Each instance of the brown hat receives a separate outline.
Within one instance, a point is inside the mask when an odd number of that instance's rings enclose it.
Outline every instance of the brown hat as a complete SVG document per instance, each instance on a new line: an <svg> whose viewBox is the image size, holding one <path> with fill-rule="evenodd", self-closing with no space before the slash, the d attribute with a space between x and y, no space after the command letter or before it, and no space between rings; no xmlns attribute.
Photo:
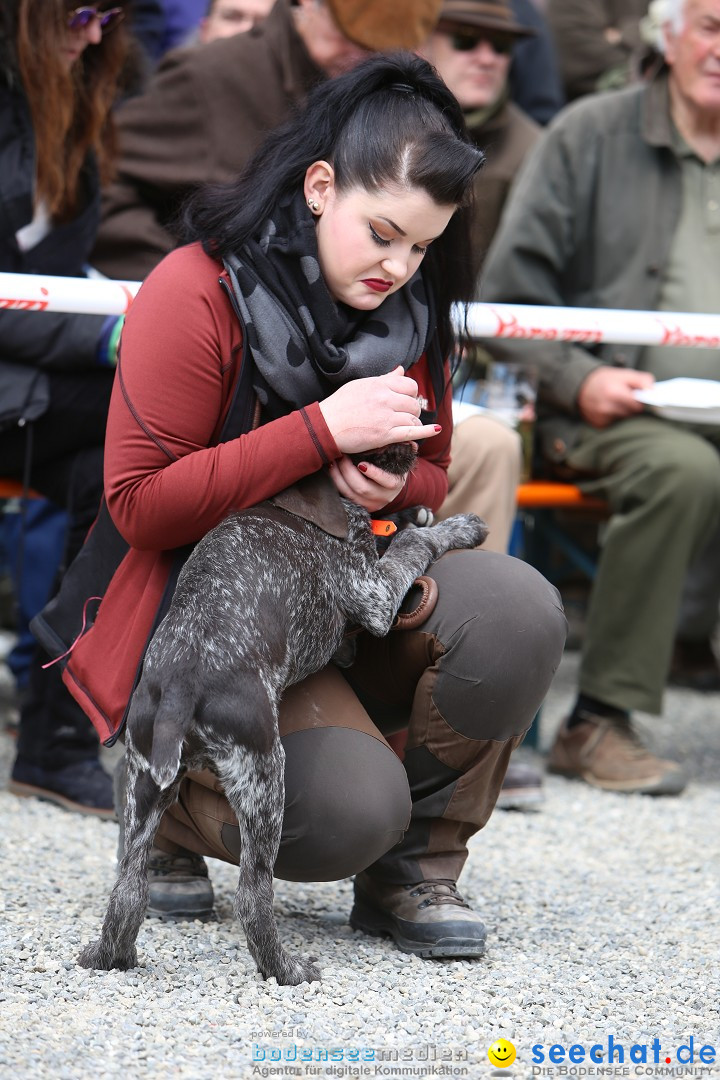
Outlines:
<svg viewBox="0 0 720 1080"><path fill-rule="evenodd" d="M447 26L454 29L475 28L495 31L513 37L534 36L536 32L533 28L520 25L516 22L509 3L503 0L445 0L440 13L438 29L444 30Z"/></svg>
<svg viewBox="0 0 720 1080"><path fill-rule="evenodd" d="M415 49L426 41L436 26L443 0L325 0L341 31L352 41L368 50L385 52L401 49Z"/></svg>

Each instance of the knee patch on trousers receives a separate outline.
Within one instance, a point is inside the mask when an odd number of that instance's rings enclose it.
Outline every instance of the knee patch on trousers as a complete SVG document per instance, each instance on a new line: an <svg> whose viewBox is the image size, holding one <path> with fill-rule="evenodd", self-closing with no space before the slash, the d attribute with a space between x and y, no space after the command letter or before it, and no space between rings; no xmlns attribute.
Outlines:
<svg viewBox="0 0 720 1080"><path fill-rule="evenodd" d="M274 875L283 880L312 881L337 880L354 875L367 867L401 840L409 822L411 803L406 773L398 757L384 741L364 733L345 728L317 728L296 732L282 739L286 755L285 777L286 795L281 843ZM235 825L223 824L221 832L223 843L236 861L239 851L239 831Z"/></svg>

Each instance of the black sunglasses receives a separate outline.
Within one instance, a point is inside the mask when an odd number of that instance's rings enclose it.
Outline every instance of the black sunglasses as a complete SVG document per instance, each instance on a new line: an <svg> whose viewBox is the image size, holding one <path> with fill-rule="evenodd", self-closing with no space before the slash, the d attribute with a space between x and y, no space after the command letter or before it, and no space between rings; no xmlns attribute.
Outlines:
<svg viewBox="0 0 720 1080"><path fill-rule="evenodd" d="M67 25L69 30L76 31L85 29L93 19L98 19L102 33L109 32L117 26L124 16L123 10L118 7L99 12L95 7L79 7L67 14Z"/></svg>
<svg viewBox="0 0 720 1080"><path fill-rule="evenodd" d="M471 33L461 32L455 32L449 35L452 47L456 51L464 52L474 50L481 41L487 42L497 55L507 55L511 50L514 43L512 39L498 35L494 35L488 32Z"/></svg>

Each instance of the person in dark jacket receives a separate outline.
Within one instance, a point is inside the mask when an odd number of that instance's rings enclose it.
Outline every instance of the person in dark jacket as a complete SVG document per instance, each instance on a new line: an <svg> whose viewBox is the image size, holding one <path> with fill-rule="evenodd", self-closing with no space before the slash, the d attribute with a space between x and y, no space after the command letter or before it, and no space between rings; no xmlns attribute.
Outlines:
<svg viewBox="0 0 720 1080"><path fill-rule="evenodd" d="M70 11L63 0L7 0L0 13L0 178L0 267L4 272L81 276L93 244L99 218L99 186L111 165L109 116L125 55L122 2L102 13L88 7ZM69 560L79 548L97 512L101 496L105 423L112 383L118 320L97 316L1 310L0 315L0 473L24 481L70 513L66 552ZM55 668L42 672L40 653L32 664L29 693L22 707L17 752L9 788L19 795L39 795L72 809L113 816L111 780L99 763L97 739L86 718L64 689Z"/></svg>
<svg viewBox="0 0 720 1080"><path fill-rule="evenodd" d="M535 34L519 37L512 50L512 62L509 75L510 91L513 102L539 124L546 126L565 104L565 96L555 44L546 16L534 0L511 0L511 7L516 22L533 30Z"/></svg>

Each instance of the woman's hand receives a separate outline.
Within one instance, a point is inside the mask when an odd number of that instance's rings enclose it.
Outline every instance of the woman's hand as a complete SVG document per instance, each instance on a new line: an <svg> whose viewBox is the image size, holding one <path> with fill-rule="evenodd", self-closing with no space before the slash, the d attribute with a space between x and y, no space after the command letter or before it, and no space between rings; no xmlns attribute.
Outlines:
<svg viewBox="0 0 720 1080"><path fill-rule="evenodd" d="M434 436L442 429L438 424L422 425L419 419L421 404L418 398L418 387L415 380L405 375L401 366L386 375L353 380L322 401L319 406L328 427L339 449L344 453L358 453L399 442L409 442Z"/></svg>
<svg viewBox="0 0 720 1080"><path fill-rule="evenodd" d="M348 456L344 456L333 463L329 471L329 475L339 493L344 497L362 506L372 514L395 499L406 483L407 475L399 477L386 472L369 462L361 462L357 466Z"/></svg>

